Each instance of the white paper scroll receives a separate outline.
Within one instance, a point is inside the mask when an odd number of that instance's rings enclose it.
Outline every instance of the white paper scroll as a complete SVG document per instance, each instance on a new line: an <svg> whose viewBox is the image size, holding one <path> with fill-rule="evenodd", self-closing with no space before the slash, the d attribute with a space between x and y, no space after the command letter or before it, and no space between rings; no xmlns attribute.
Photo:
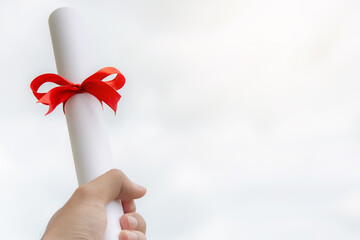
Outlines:
<svg viewBox="0 0 360 240"><path fill-rule="evenodd" d="M81 185L90 181L114 167L112 157L109 141L107 136L103 118L103 111L99 102L95 97L88 93L82 93L75 95L69 99L65 105L65 112L75 165L78 182ZM55 10L49 17L49 25L56 63L58 74L76 84L80 83L99 69L95 69L91 61L84 21L79 13L75 10L71 8L66 7ZM107 227L104 240L117 240L121 230L119 220L123 212L122 206L120 201L112 201L107 207Z"/></svg>

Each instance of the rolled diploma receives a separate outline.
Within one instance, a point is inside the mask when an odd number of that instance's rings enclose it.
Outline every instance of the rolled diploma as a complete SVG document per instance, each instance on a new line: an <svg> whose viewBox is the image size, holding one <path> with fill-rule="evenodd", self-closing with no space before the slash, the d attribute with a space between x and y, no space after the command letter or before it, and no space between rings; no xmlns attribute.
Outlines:
<svg viewBox="0 0 360 240"><path fill-rule="evenodd" d="M78 182L79 185L85 184L106 172L114 167L109 140L107 136L102 113L103 111L100 102L92 95L88 93L75 94L65 103L65 112L75 165ZM58 74L76 84L80 83L98 70L93 67L89 53L89 49L83 20L80 14L76 10L66 7L57 9L49 16L49 25ZM114 200L107 205L107 225L104 240L113 240L117 239L121 230L119 220L123 212L122 205L119 200Z"/></svg>

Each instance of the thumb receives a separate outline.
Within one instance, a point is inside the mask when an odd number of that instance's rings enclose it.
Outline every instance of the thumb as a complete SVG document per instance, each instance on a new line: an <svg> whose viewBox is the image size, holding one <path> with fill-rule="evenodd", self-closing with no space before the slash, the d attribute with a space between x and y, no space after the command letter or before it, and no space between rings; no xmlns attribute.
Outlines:
<svg viewBox="0 0 360 240"><path fill-rule="evenodd" d="M121 171L117 169L113 169L109 171L90 182L79 187L80 188L85 188L89 195L90 196L100 201L105 205L111 201L115 199L119 199L127 201L130 200L140 198L145 195L146 191L144 187L133 182Z"/></svg>

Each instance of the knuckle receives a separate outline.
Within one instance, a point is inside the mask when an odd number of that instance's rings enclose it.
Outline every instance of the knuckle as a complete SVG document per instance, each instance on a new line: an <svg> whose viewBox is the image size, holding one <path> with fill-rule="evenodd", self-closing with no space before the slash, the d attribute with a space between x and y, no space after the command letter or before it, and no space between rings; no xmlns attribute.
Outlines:
<svg viewBox="0 0 360 240"><path fill-rule="evenodd" d="M118 169L112 169L107 172L107 173L114 176L118 178L123 178L125 174L120 170Z"/></svg>
<svg viewBox="0 0 360 240"><path fill-rule="evenodd" d="M93 195L91 187L87 184L86 184L79 186L75 191L74 195L77 197L82 198L87 198Z"/></svg>

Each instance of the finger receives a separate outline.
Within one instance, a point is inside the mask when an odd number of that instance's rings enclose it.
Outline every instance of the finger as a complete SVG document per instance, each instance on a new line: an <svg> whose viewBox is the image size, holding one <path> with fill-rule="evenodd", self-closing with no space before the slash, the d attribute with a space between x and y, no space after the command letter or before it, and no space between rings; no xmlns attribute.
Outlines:
<svg viewBox="0 0 360 240"><path fill-rule="evenodd" d="M121 171L117 169L113 169L109 171L90 182L79 187L77 192L84 193L88 196L95 198L105 204L106 204L115 199L119 199L127 201L139 198L145 195L146 189L138 184L134 183Z"/></svg>
<svg viewBox="0 0 360 240"><path fill-rule="evenodd" d="M129 213L134 212L136 211L136 207L135 202L134 200L129 200L131 201L122 201L123 209L124 213Z"/></svg>
<svg viewBox="0 0 360 240"><path fill-rule="evenodd" d="M119 240L146 240L146 236L142 232L136 231L132 231L124 230L122 231L121 231L119 236Z"/></svg>
<svg viewBox="0 0 360 240"><path fill-rule="evenodd" d="M146 232L146 223L144 219L140 214L136 213L126 213L128 214L124 214L120 219L120 224L122 229L125 230L136 230L141 232L145 234Z"/></svg>

